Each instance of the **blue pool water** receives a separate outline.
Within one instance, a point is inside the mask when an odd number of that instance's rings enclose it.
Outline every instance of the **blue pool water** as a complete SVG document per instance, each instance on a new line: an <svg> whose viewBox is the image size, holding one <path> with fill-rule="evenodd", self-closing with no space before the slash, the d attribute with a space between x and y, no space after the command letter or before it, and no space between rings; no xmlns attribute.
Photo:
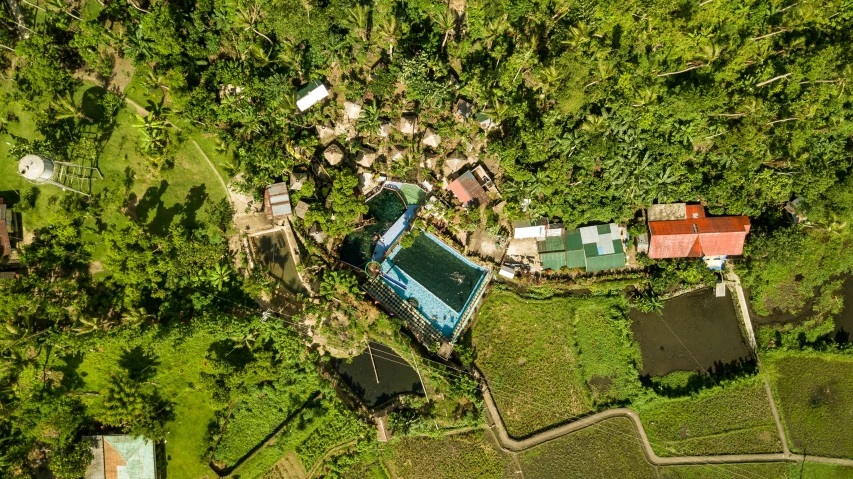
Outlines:
<svg viewBox="0 0 853 479"><path fill-rule="evenodd" d="M460 254L429 233L423 233L428 237L440 245L446 250L482 272L481 276L466 301L461 311L457 311L449 306L393 263L393 258L399 251L401 247L397 246L382 264L382 272L389 278L406 286L405 291L393 282L386 279L386 283L390 285L399 296L406 299L415 299L418 304L417 309L447 338L453 340L453 333L465 313L471 305L474 295L481 285L486 275L484 269L472 263ZM424 262L429 262L431 258L424 258ZM439 263L434 267L442 267Z"/></svg>

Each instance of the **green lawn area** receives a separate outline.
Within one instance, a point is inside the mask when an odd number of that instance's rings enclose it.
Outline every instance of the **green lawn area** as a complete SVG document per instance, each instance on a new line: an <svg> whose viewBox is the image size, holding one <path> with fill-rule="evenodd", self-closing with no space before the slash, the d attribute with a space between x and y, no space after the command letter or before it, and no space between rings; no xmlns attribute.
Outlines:
<svg viewBox="0 0 853 479"><path fill-rule="evenodd" d="M465 434L455 434L436 439L425 437L401 437L392 439L383 451L384 462L392 477L412 479L424 478L437 479L482 478L511 478L518 477L515 466L511 458L492 445L488 440L485 432L474 432Z"/></svg>
<svg viewBox="0 0 853 479"><path fill-rule="evenodd" d="M557 297L547 300L524 299L509 291L495 289L485 301L472 332L472 342L477 352L476 363L486 376L509 434L515 437L524 436L591 411L626 402L642 391L638 371L642 363L639 347L633 340L629 321L625 318L622 298L594 297Z"/></svg>
<svg viewBox="0 0 853 479"><path fill-rule="evenodd" d="M702 392L696 396L673 399L657 399L643 405L638 410L648 436L657 454L661 456L733 454L742 453L760 453L781 452L782 447L772 415L768 398L761 378L751 378L734 385L714 388Z"/></svg>
<svg viewBox="0 0 853 479"><path fill-rule="evenodd" d="M173 168L159 172L152 171L146 161L137 151L139 131L133 127L135 109L126 105L118 113L115 127L108 139L100 148L97 164L106 179L93 181L92 192L96 193L105 187L122 188L129 174L134 178L130 193L131 209L154 233L165 234L171 222L193 218L204 205L225 198L226 194L216 176L193 144L186 140L178 147ZM16 173L18 158L10 158L8 143L12 141L10 134L0 134L0 194L4 199L17 202L20 191L33 187ZM48 202L49 197L72 193L63 193L59 188L47 185L39 187L40 195L35 207L22 213L23 228L26 234L47 223L50 209ZM15 113L21 120L7 124L9 133L28 138L34 138L36 130L31 112L22 111L16 102L5 105L5 111ZM97 119L100 110L94 99L104 92L101 88L85 82L75 93L75 101L82 105L88 115ZM213 153L211 159L214 163L225 159L217 153ZM8 91L9 85L3 87Z"/></svg>
<svg viewBox="0 0 853 479"><path fill-rule="evenodd" d="M801 355L781 352L766 354L764 358L765 367L771 376L775 394L791 445L792 450L809 454L836 457L853 458L853 413L853 358L826 354Z"/></svg>
<svg viewBox="0 0 853 479"><path fill-rule="evenodd" d="M149 330L140 334L120 334L82 357L75 371L83 381L81 390L85 392L100 392L106 390L111 372L128 365L138 371L144 370L146 380L157 385L157 391L163 398L174 402L175 419L170 423L166 448L167 472L170 479L197 479L210 473L205 456L207 449L207 429L210 422L214 421L214 411L208 397L210 393L201 390L202 373L210 372L205 359L209 347L217 339L214 332L201 331L178 340L178 335L174 333L174 341L151 341L154 332ZM102 404L101 397L83 395L90 413L96 415ZM151 349L148 344L156 344Z"/></svg>
<svg viewBox="0 0 853 479"><path fill-rule="evenodd" d="M629 478L637 479L657 477L655 467L647 461L640 446L639 439L629 419L623 418L617 418L604 421L596 425L539 445L520 453L518 457L522 467L525 478L579 478L592 479Z"/></svg>

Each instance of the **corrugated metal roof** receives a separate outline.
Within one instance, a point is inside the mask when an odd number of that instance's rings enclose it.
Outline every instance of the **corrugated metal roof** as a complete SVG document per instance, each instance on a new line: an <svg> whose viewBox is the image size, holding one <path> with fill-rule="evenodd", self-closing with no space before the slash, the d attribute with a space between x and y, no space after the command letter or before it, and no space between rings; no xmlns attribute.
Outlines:
<svg viewBox="0 0 853 479"><path fill-rule="evenodd" d="M750 219L746 216L735 216L733 217L709 217L691 218L675 221L657 221L648 223L651 236L649 251L649 257L656 258L698 257L705 255L741 255L746 236L750 229Z"/></svg>
<svg viewBox="0 0 853 479"><path fill-rule="evenodd" d="M328 96L328 92L322 81L318 79L310 82L304 87L298 91L296 96L297 98L296 104L300 111L304 111L319 101L327 97Z"/></svg>
<svg viewBox="0 0 853 479"><path fill-rule="evenodd" d="M292 214L292 209L287 184L285 183L279 183L270 185L266 188L264 197L267 216L272 219L276 219L288 215Z"/></svg>
<svg viewBox="0 0 853 479"><path fill-rule="evenodd" d="M626 265L626 258L623 252L605 255L601 255L594 257L587 257L586 270L590 272L621 268Z"/></svg>
<svg viewBox="0 0 853 479"><path fill-rule="evenodd" d="M576 250L574 251L566 251L566 257L567 265L569 269L582 268L586 268L586 258L582 250Z"/></svg>
<svg viewBox="0 0 853 479"><path fill-rule="evenodd" d="M551 269L556 271L567 265L567 258L565 252L558 252L540 253L540 261L542 265L543 270Z"/></svg>
<svg viewBox="0 0 853 479"><path fill-rule="evenodd" d="M450 184L448 188L454 193L461 203L465 205L474 200L481 204L487 204L489 200L485 190L474 176L471 171L467 171Z"/></svg>
<svg viewBox="0 0 853 479"><path fill-rule="evenodd" d="M583 249L583 243L581 235L579 231L575 229L570 231L569 233L565 235L565 243L567 251L579 251Z"/></svg>
<svg viewBox="0 0 853 479"><path fill-rule="evenodd" d="M537 241L537 250L541 253L553 252L558 251L565 251L565 246L562 237L546 237L545 241Z"/></svg>
<svg viewBox="0 0 853 479"><path fill-rule="evenodd" d="M85 474L85 479L156 479L156 466L154 444L150 441L141 436L113 435L115 436L98 436L88 437L92 444L93 459Z"/></svg>

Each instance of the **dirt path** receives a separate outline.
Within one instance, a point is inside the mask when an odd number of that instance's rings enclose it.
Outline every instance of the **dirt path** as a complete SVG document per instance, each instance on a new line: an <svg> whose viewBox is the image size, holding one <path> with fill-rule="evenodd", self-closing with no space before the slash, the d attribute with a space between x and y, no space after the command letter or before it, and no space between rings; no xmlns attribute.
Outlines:
<svg viewBox="0 0 853 479"><path fill-rule="evenodd" d="M766 462L798 462L806 460L806 456L799 454L792 454L783 439L784 448L782 453L766 454L742 454L707 456L692 456L660 457L654 451L637 413L627 408L620 408L604 411L540 433L522 440L516 440L509 437L488 388L483 386L483 393L487 411L487 421L494 425L493 430L502 448L509 452L520 452L549 441L594 425L611 418L624 417L630 419L641 440L643 452L650 463L657 466L676 465L729 464ZM807 456L808 461L853 467L853 460L814 456ZM774 418L778 418L778 413L773 402Z"/></svg>
<svg viewBox="0 0 853 479"><path fill-rule="evenodd" d="M233 205L234 201L228 188L223 178L215 167L215 166L200 146L195 140L190 139L189 141L194 145L205 160L212 171L216 175L228 198L230 203ZM146 116L150 113L146 109L134 101L127 97L125 97L126 104L127 103L135 108L140 116ZM171 122L166 122L171 126L179 131L182 130Z"/></svg>

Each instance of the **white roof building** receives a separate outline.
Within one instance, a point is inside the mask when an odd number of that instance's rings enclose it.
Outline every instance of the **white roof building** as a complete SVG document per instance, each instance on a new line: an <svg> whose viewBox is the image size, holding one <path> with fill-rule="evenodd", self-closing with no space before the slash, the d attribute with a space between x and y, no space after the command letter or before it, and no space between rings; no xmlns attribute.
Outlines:
<svg viewBox="0 0 853 479"><path fill-rule="evenodd" d="M318 102L328 97L329 93L322 81L323 80L313 80L297 92L297 97L296 104L300 111L304 111L306 110Z"/></svg>

